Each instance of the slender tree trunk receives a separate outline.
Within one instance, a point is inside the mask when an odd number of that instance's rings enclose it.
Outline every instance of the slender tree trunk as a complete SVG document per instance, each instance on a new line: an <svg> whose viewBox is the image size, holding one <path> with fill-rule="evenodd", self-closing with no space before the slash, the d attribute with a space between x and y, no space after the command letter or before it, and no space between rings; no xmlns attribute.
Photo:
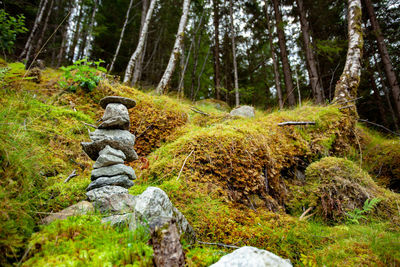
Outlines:
<svg viewBox="0 0 400 267"><path fill-rule="evenodd" d="M109 72L112 72L113 70L116 59L119 53L119 52L122 42L127 24L129 20L129 15L132 7L133 1L134 0L130 0L129 6L127 10L127 12L125 18L124 24L122 29L117 47L109 69Z"/></svg>
<svg viewBox="0 0 400 267"><path fill-rule="evenodd" d="M398 119L400 119L400 90L398 82L390 59L381 29L377 20L371 0L364 0L373 30L377 40L378 45L378 49L384 66L385 73L391 89L397 112Z"/></svg>
<svg viewBox="0 0 400 267"><path fill-rule="evenodd" d="M348 38L349 38L347 55L344 69L340 78L336 85L334 101L343 105L349 105L345 102L356 98L357 94L357 90L360 82L362 53L363 44L362 29L361 21L362 17L361 12L361 0L348 0ZM357 116L357 111L355 105L344 110L348 110L353 114L355 119Z"/></svg>
<svg viewBox="0 0 400 267"><path fill-rule="evenodd" d="M183 83L185 72L185 45L183 41L182 44L180 54L180 67L179 82L180 80L178 87L178 97L181 97L183 89Z"/></svg>
<svg viewBox="0 0 400 267"><path fill-rule="evenodd" d="M52 40L52 46L51 44L52 49L51 64L52 68L53 67L55 66L56 54L56 42L57 32L56 34ZM62 4L61 0L57 0L56 3L56 12L54 17L56 18L55 20L56 22L53 27L53 31L55 31L58 25L56 24L58 23L57 21L60 15L60 9L62 8Z"/></svg>
<svg viewBox="0 0 400 267"><path fill-rule="evenodd" d="M82 59L83 57L87 39L87 35L89 34L89 17L86 15L84 15L84 20L82 23L82 29L80 33L78 38L79 42L78 41L79 45L78 52L76 58L78 59Z"/></svg>
<svg viewBox="0 0 400 267"><path fill-rule="evenodd" d="M199 51L201 43L202 35L202 31L200 31L200 34L198 38L197 45L195 43L194 50L194 60L191 77L191 84L190 97L193 101L194 95L194 91L196 75L197 67L198 63L198 59ZM196 37L194 34L192 42L193 41L194 41Z"/></svg>
<svg viewBox="0 0 400 267"><path fill-rule="evenodd" d="M145 42L143 50L140 55L139 58L139 59L135 65L132 81L132 86L136 85L137 81L140 80L142 71L144 58L146 50L147 44L147 33L145 36ZM149 3L148 4L148 0L142 0L142 10L141 25L140 29L142 29L144 25Z"/></svg>
<svg viewBox="0 0 400 267"><path fill-rule="evenodd" d="M32 45L33 39L35 35L36 31L40 24L44 13L44 10L47 4L48 0L41 0L39 6L36 18L35 19L34 24L31 30L30 34L23 50L19 57L21 59L27 54ZM30 57L26 55L25 60L26 60Z"/></svg>
<svg viewBox="0 0 400 267"><path fill-rule="evenodd" d="M239 95L238 73L237 66L236 52L235 37L234 23L233 14L233 5L232 0L229 0L230 23L231 36L232 50L233 62L234 72L234 76L235 96L235 103L236 107L239 106L240 102Z"/></svg>
<svg viewBox="0 0 400 267"><path fill-rule="evenodd" d="M79 56L80 58L84 58L82 57L87 56L87 54L89 51L89 47L90 47L93 36L93 31L94 27L95 19L96 14L98 5L98 0L94 0L93 3L93 8L92 12L89 26L83 38L82 46L83 48Z"/></svg>
<svg viewBox="0 0 400 267"><path fill-rule="evenodd" d="M153 11L155 6L156 0L151 0L151 2L147 13L145 22L141 31L138 44L128 63L125 73L124 79L124 83L128 83L131 79L132 77L132 73L134 69L136 62L138 59L143 50L146 36L148 31L148 27L152 16Z"/></svg>
<svg viewBox="0 0 400 267"><path fill-rule="evenodd" d="M220 95L220 71L219 50L219 0L213 0L213 11L214 37L214 81L215 93L216 99L220 100L221 96Z"/></svg>
<svg viewBox="0 0 400 267"><path fill-rule="evenodd" d="M72 62L74 61L75 53L75 48L78 42L80 31L81 24L81 20L83 13L84 5L83 0L81 1L79 1L79 13L76 22L76 26L74 32L74 34L71 46L68 54L68 58L70 62Z"/></svg>
<svg viewBox="0 0 400 267"><path fill-rule="evenodd" d="M375 80L373 75L371 75L370 78L371 86L373 90L373 96L374 94L376 104L377 104L381 119L382 119L384 125L388 125L388 123L386 117L385 110L382 104L379 90L376 85ZM371 72L371 74L373 74L372 70L370 70Z"/></svg>
<svg viewBox="0 0 400 267"><path fill-rule="evenodd" d="M194 95L194 98L191 100L195 101L196 98L201 86L201 77L204 71L205 66L207 62L210 51L210 46L207 51L207 53L204 61L202 67L198 76L197 87L196 91Z"/></svg>
<svg viewBox="0 0 400 267"><path fill-rule="evenodd" d="M323 104L324 101L322 93L323 91L321 84L319 82L319 76L314 56L310 39L310 33L309 25L308 21L306 17L306 13L304 9L303 0L296 0L300 17L300 21L306 58L307 63L308 67L308 71L314 99L317 104Z"/></svg>
<svg viewBox="0 0 400 267"><path fill-rule="evenodd" d="M163 94L168 87L172 74L175 68L177 58L178 58L182 41L183 41L186 24L189 11L190 1L191 0L184 0L183 4L182 13L183 11L180 21L178 29L178 31L173 50L170 57L168 65L165 71L163 76L160 81L156 89L157 94Z"/></svg>
<svg viewBox="0 0 400 267"><path fill-rule="evenodd" d="M53 9L54 1L55 0L50 0L50 6L46 15L45 21L39 38L36 45L35 53L36 55L39 51L42 45L45 34L47 30L49 19L51 15Z"/></svg>
<svg viewBox="0 0 400 267"><path fill-rule="evenodd" d="M269 1L265 0L264 3L266 18L268 32L269 38L269 42L273 64L274 78L278 99L280 109L283 109L284 104L283 102L282 91L280 81L280 76L279 71L278 64L273 43L273 32L271 28L269 13Z"/></svg>
<svg viewBox="0 0 400 267"><path fill-rule="evenodd" d="M278 1L279 0L273 0L274 11L275 15L276 25L280 50L281 57L284 76L285 83L288 102L289 106L294 106L296 102L294 94L294 88L292 79L292 75L288 58L287 48L286 47L286 42L283 27L283 23Z"/></svg>

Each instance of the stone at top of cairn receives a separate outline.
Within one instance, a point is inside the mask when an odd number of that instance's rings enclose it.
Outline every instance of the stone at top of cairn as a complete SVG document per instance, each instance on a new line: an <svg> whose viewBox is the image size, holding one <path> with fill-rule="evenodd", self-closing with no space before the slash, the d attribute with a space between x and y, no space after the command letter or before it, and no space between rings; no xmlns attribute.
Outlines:
<svg viewBox="0 0 400 267"><path fill-rule="evenodd" d="M132 108L136 106L136 104L135 100L129 98L117 96L109 96L102 98L100 101L100 106L104 109L106 108L108 104L112 103L121 104L125 105L128 109Z"/></svg>

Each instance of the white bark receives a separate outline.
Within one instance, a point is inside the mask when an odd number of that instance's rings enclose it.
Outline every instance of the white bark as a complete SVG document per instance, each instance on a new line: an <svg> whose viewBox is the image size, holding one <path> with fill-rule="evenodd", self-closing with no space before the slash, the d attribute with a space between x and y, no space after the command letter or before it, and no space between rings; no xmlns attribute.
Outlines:
<svg viewBox="0 0 400 267"><path fill-rule="evenodd" d="M40 50L43 40L45 34L48 26L49 19L51 15L53 7L54 1L55 0L51 0L50 6L48 12L47 12L43 28L42 29L41 34L37 42L36 47L36 53Z"/></svg>
<svg viewBox="0 0 400 267"><path fill-rule="evenodd" d="M190 0L184 0L183 5L183 10L178 29L178 31L173 50L170 57L168 65L157 87L156 92L159 94L163 94L166 89L167 88L171 78L173 72L175 68L177 59L179 56L181 44L183 40L188 14L189 12Z"/></svg>
<svg viewBox="0 0 400 267"><path fill-rule="evenodd" d="M239 97L239 91L238 78L237 63L236 56L235 37L234 25L233 12L233 7L232 0L229 1L230 7L229 6L230 16L231 23L230 24L231 32L232 52L233 58L234 72L234 76L235 96L235 105L238 106L239 106L240 102Z"/></svg>
<svg viewBox="0 0 400 267"><path fill-rule="evenodd" d="M135 86L138 81L140 80L142 73L143 63L145 54L147 47L147 33L145 36L144 47L139 57L139 59L135 65L132 81L132 86ZM147 14L148 6L148 0L142 0L142 10L141 25L140 29L141 31L145 22L145 18Z"/></svg>
<svg viewBox="0 0 400 267"><path fill-rule="evenodd" d="M145 23L141 31L139 41L136 49L132 55L127 66L123 82L126 83L130 81L131 79L133 70L138 59L143 50L144 45L145 41L145 36L147 35L148 29L149 24L152 16L153 11L155 6L156 0L151 0L151 1L146 17Z"/></svg>
<svg viewBox="0 0 400 267"><path fill-rule="evenodd" d="M109 72L112 72L114 65L120 49L124 35L125 31L129 18L130 11L132 7L133 1L134 0L131 0L129 4L129 6L126 15L124 23L120 36L118 44L112 61L109 70Z"/></svg>

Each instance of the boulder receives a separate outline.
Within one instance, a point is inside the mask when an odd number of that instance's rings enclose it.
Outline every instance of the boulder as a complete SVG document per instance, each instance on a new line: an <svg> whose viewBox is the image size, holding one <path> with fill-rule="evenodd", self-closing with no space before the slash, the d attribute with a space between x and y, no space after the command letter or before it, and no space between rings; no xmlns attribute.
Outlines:
<svg viewBox="0 0 400 267"><path fill-rule="evenodd" d="M87 192L86 195L90 201L94 202L114 194L126 194L128 193L128 189L118 186L105 186L103 187L97 188Z"/></svg>
<svg viewBox="0 0 400 267"><path fill-rule="evenodd" d="M124 161L126 158L126 157L124 153L120 150L114 149L111 147L107 145L106 145L104 149L99 152L99 155L110 155L118 157L123 159Z"/></svg>
<svg viewBox="0 0 400 267"><path fill-rule="evenodd" d="M103 167L106 167L111 165L122 164L124 163L124 160L121 158L116 156L110 155L103 155L99 155L93 167L95 169Z"/></svg>
<svg viewBox="0 0 400 267"><path fill-rule="evenodd" d="M101 177L95 180L90 183L86 190L88 191L105 186L109 185L110 186L120 186L128 189L134 185L134 184L129 178L127 175L116 175L118 176L108 177Z"/></svg>
<svg viewBox="0 0 400 267"><path fill-rule="evenodd" d="M93 181L99 178L100 177L110 177L120 175L126 175L132 180L136 179L136 176L134 170L130 167L123 164L118 164L116 165L115 165L94 169L91 174L91 180Z"/></svg>
<svg viewBox="0 0 400 267"><path fill-rule="evenodd" d="M238 107L234 109L230 112L231 117L232 116L236 116L244 118L251 118L255 116L255 111L254 107L249 106L245 105L243 106Z"/></svg>
<svg viewBox="0 0 400 267"><path fill-rule="evenodd" d="M216 263L209 267L265 267L269 266L274 267L288 267L292 266L289 260L285 260L274 254L268 251L259 249L254 247L247 246L239 248L231 253L224 256Z"/></svg>
<svg viewBox="0 0 400 267"><path fill-rule="evenodd" d="M106 217L105 217L100 221L105 224L109 224L112 226L119 227L124 226L128 226L132 232L136 228L132 229L131 226L132 225L136 226L135 220L136 222L135 214L133 213L125 213L127 214L117 215L113 215Z"/></svg>
<svg viewBox="0 0 400 267"><path fill-rule="evenodd" d="M106 108L108 104L113 103L119 103L125 105L127 109L133 108L136 104L136 102L132 99L124 97L116 96L109 96L102 98L100 101L100 106L104 109Z"/></svg>
<svg viewBox="0 0 400 267"><path fill-rule="evenodd" d="M134 210L135 202L135 196L131 195L127 193L122 193L124 194L113 194L97 200L94 204L94 205L101 213L122 214L131 212Z"/></svg>
<svg viewBox="0 0 400 267"><path fill-rule="evenodd" d="M115 149L120 150L124 153L128 162L138 159L138 156L133 148L135 141L135 136L128 131L124 130L112 129L97 129L93 132L89 133L92 142L81 142L82 147L85 152L92 160L96 160L99 156L99 152L104 149L107 145Z"/></svg>
<svg viewBox="0 0 400 267"><path fill-rule="evenodd" d="M94 212L94 209L93 204L87 201L81 201L59 212L50 215L41 220L43 224L48 224L58 219L60 220L65 219L71 216L82 215L92 212Z"/></svg>
<svg viewBox="0 0 400 267"><path fill-rule="evenodd" d="M130 121L129 114L128 110L125 105L116 103L111 103L106 106L105 112L102 118L102 123L97 127L100 129L122 129L129 130L130 126Z"/></svg>

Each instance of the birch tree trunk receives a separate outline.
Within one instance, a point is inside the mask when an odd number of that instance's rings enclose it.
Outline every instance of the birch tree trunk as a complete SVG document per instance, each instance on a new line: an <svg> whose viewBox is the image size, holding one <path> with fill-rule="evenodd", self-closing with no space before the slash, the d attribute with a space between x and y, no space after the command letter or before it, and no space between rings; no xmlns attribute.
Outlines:
<svg viewBox="0 0 400 267"><path fill-rule="evenodd" d="M169 62L165 71L156 89L156 93L159 94L163 94L164 92L168 87L171 77L176 65L177 58L179 57L180 48L184 37L184 33L186 25L188 14L189 12L190 0L184 0L183 4L182 13L175 42L173 50L170 57Z"/></svg>
<svg viewBox="0 0 400 267"><path fill-rule="evenodd" d="M31 49L32 44L36 31L38 27L41 22L44 12L44 10L47 4L48 0L41 0L39 6L37 15L35 19L34 24L31 30L30 34L26 43L24 49L19 57L21 59L26 55L27 55L29 49ZM28 56L26 56L25 58L27 61Z"/></svg>
<svg viewBox="0 0 400 267"><path fill-rule="evenodd" d="M130 0L129 6L127 10L127 12L125 18L124 24L122 29L117 47L109 69L109 72L112 72L117 57L121 46L124 35L129 18L129 15L132 7L133 1L134 0Z"/></svg>
<svg viewBox="0 0 400 267"><path fill-rule="evenodd" d="M229 5L230 21L231 39L232 47L233 65L234 69L234 73L235 99L235 103L236 107L239 106L240 102L239 95L238 74L237 65L236 53L235 36L234 24L233 13L233 5L232 0L229 0Z"/></svg>
<svg viewBox="0 0 400 267"><path fill-rule="evenodd" d="M219 0L213 0L213 12L214 38L214 83L216 98L218 100L220 100L220 71L219 50Z"/></svg>
<svg viewBox="0 0 400 267"><path fill-rule="evenodd" d="M97 11L98 4L98 0L94 0L93 3L93 9L92 11L90 23L85 35L83 38L83 42L82 45L83 49L81 53L80 54L80 58L81 58L88 55L85 53L87 53L91 44L92 39L93 37L93 33L95 18Z"/></svg>
<svg viewBox="0 0 400 267"><path fill-rule="evenodd" d="M68 55L68 58L70 62L72 62L74 61L75 53L75 48L78 42L81 24L81 20L83 13L84 5L83 0L82 0L80 1L79 2L79 13L77 17L76 24L72 41Z"/></svg>
<svg viewBox="0 0 400 267"><path fill-rule="evenodd" d="M378 22L375 14L373 6L370 0L364 0L366 7L370 20L374 34L377 40L378 45L378 49L383 63L386 76L390 86L395 104L397 111L397 115L400 120L400 90L398 82L392 65L382 33Z"/></svg>
<svg viewBox="0 0 400 267"><path fill-rule="evenodd" d="M134 69L136 62L138 59L143 50L145 41L145 36L147 35L148 29L149 24L152 16L153 11L155 6L156 0L151 0L149 8L147 13L145 22L141 31L138 44L136 49L132 55L129 61L126 69L124 78L123 83L127 83L131 80L132 76L132 73Z"/></svg>
<svg viewBox="0 0 400 267"><path fill-rule="evenodd" d="M132 81L132 85L134 86L140 80L142 72L143 67L143 63L147 45L147 33L145 36L145 42L143 50L140 55L139 58L139 59L135 65ZM140 30L142 29L145 22L145 18L147 13L148 7L148 0L142 0L142 10L141 25Z"/></svg>
<svg viewBox="0 0 400 267"><path fill-rule="evenodd" d="M296 102L294 94L294 88L292 79L292 75L288 59L288 55L286 46L286 42L283 27L283 23L281 13L279 9L279 5L278 0L273 0L274 11L275 15L276 25L280 50L281 57L284 76L285 83L288 102L289 106L294 106Z"/></svg>
<svg viewBox="0 0 400 267"><path fill-rule="evenodd" d="M45 21L39 38L36 45L35 54L37 54L41 47L43 42L44 36L46 32L48 26L48 22L50 17L51 16L54 3L54 0L51 0L49 9L46 15Z"/></svg>
<svg viewBox="0 0 400 267"><path fill-rule="evenodd" d="M323 104L324 101L323 96L323 89L319 81L319 76L310 40L309 27L308 21L306 17L306 13L304 9L303 0L296 0L300 17L300 21L303 38L304 47L305 51L306 59L308 67L308 72L312 89L314 100L317 104Z"/></svg>
<svg viewBox="0 0 400 267"><path fill-rule="evenodd" d="M344 69L336 85L335 90L334 102L344 105L349 105L345 102L356 98L357 94L357 90L360 82L361 68L361 64L363 41L361 23L362 18L361 11L361 0L348 0L348 13L347 17L348 23L348 48L345 65ZM355 105L353 105L347 109L357 118L357 113Z"/></svg>
<svg viewBox="0 0 400 267"><path fill-rule="evenodd" d="M269 13L269 1L265 0L265 6L264 4L265 9L267 25L268 32L269 38L269 42L273 64L274 77L275 85L277 92L278 100L280 109L283 109L284 104L283 103L282 91L280 81L280 77L277 59L273 43L273 32L271 28Z"/></svg>

